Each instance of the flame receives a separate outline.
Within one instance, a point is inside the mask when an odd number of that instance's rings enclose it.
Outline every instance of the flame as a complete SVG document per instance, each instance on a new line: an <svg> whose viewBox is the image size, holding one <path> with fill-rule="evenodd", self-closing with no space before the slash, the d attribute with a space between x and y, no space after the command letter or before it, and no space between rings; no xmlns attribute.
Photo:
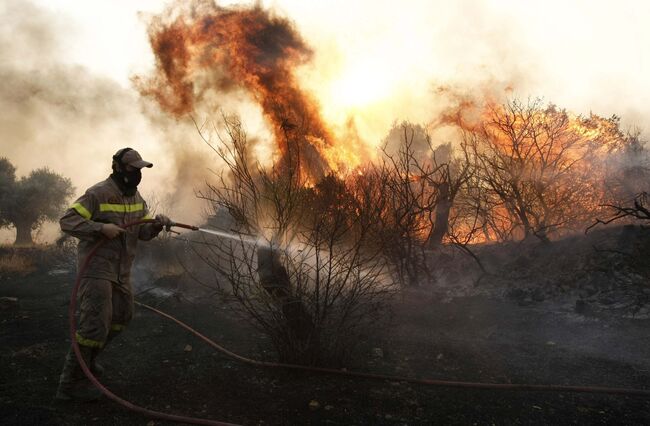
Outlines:
<svg viewBox="0 0 650 426"><path fill-rule="evenodd" d="M277 147L285 163L293 162L307 177L318 178L345 165L345 169L357 166L361 160L359 154L360 140L353 141L354 150L347 149L345 145L335 139L332 132L322 118L319 105L311 95L301 88L295 73L296 68L310 60L313 53L287 19L273 16L261 7L222 7L197 3L189 10L179 11L169 10L167 16L155 18L149 26L150 43L156 56L157 68L152 78L135 80L141 93L155 99L164 110L177 117L192 113L214 95L237 89L245 89L260 106L264 116L271 127Z"/></svg>
<svg viewBox="0 0 650 426"><path fill-rule="evenodd" d="M583 117L572 114L571 119L570 127L573 132L581 137L598 145L599 150L603 153L619 150L624 145L625 137L620 129L617 115L610 118L604 118L592 113L587 117Z"/></svg>
<svg viewBox="0 0 650 426"><path fill-rule="evenodd" d="M537 99L522 103L516 100L504 103L497 102L493 96L486 94L482 97L456 96L450 108L438 117L436 126L451 126L465 133L469 140L476 135L483 141L479 149L487 156L494 155L502 160L501 166L508 167L513 179L519 182L526 182L531 191L547 191L548 198L563 199L561 208L571 212L564 220L592 220L606 197L605 171L604 166L607 154L625 148L627 139L620 129L619 117L604 118L592 113L588 116L578 115ZM500 240L514 229L514 238L522 238L521 231L516 225L521 221L504 205L504 201L495 198L490 201L488 220L479 233L473 235L471 243ZM460 222L456 227L460 235L469 235L467 224ZM531 208L541 209L540 205Z"/></svg>
<svg viewBox="0 0 650 426"><path fill-rule="evenodd" d="M464 131L475 132L483 130L491 131L492 135L501 137L501 140L495 140L496 145L507 151L512 149L511 143L505 134L496 129L497 125L493 119L498 116L502 117L513 112L508 110L508 105L502 102L503 96L499 97L493 92L485 89L477 96L471 96L459 93L445 87L440 87L437 92L441 96L446 97L451 100L451 105L436 118L433 124L434 128L446 126L452 126ZM514 104L519 104L519 108L527 108L532 115L531 120L537 123L549 123L560 115L566 115L566 123L562 128L565 134L563 138L580 140L580 143L574 144L574 151L589 144L594 144L600 153L615 151L625 144L625 136L621 131L619 125L619 117L615 116L606 118L591 113L586 117L559 108L553 104L543 105L540 99L529 100L527 107L515 99ZM554 151L560 151L562 147L556 146ZM504 95L512 90L506 87Z"/></svg>
<svg viewBox="0 0 650 426"><path fill-rule="evenodd" d="M214 99L225 94L245 92L258 104L269 126L281 163L299 171L306 186L314 187L325 176L333 172L344 178L356 174L365 176L361 165L373 159L372 153L359 135L358 124L351 118L340 128L333 128L330 108L347 114L363 112L377 119L379 108L391 111L385 104L392 102L401 83L399 71L369 53L343 60L325 82L317 89L307 90L308 85L300 75L300 68L312 61L314 53L289 21L257 6L251 7L236 6L227 8L196 0L180 9L173 7L164 15L153 19L149 28L150 43L156 56L156 70L150 78L135 80L141 93L156 100L163 110L179 118L206 108L214 112ZM595 147L597 155L615 151L622 146L625 138L620 131L617 117L603 118L593 114L583 117L548 104L534 103L524 113L532 122L558 130L557 143L549 138L536 147L539 141L526 135L522 138L527 145L528 165L522 166L520 178L531 182L533 188L552 174L536 166L537 156L548 162L556 161L560 168L573 161L564 162L564 156L579 161ZM492 85L469 96L443 86L437 92L437 102L450 101L449 107L435 118L430 128L452 127L463 132L485 132L494 150L506 157L518 155L507 132L500 130L495 118L512 114L511 105L501 103L514 90L511 86ZM460 223L457 228L472 236L472 242L502 238L519 220L498 200L490 205L492 223L486 223L481 232L472 235L471 225ZM568 202L587 212L601 197L597 194L582 192L579 199L567 197ZM421 183L423 177L414 174L404 177L414 184ZM573 166L591 172L589 160ZM526 132L526 124L512 126L515 132ZM318 95L326 107L325 114L313 94ZM558 120L562 121L560 126L552 127ZM422 230L431 223L423 222Z"/></svg>

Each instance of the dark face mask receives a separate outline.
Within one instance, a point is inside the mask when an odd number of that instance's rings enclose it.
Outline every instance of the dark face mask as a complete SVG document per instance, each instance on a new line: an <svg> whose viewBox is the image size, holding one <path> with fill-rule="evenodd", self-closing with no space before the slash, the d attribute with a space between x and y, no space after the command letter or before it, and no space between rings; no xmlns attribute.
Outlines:
<svg viewBox="0 0 650 426"><path fill-rule="evenodd" d="M137 186L140 182L142 177L140 169L136 169L130 172L126 171L114 171L111 177L116 183L124 195L129 196L134 196L137 190Z"/></svg>
<svg viewBox="0 0 650 426"><path fill-rule="evenodd" d="M127 171L121 172L123 182L125 187L133 189L136 188L141 181L142 175L140 169L136 169L128 173Z"/></svg>

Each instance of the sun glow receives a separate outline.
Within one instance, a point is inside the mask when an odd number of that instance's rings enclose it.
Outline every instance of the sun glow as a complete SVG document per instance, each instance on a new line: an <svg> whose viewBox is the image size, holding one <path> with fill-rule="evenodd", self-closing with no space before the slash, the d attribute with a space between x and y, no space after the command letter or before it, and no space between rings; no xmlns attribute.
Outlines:
<svg viewBox="0 0 650 426"><path fill-rule="evenodd" d="M298 71L298 76L302 85L313 95L321 109L321 113L334 132L340 137L348 138L347 133L350 129L350 122L354 123L355 132L367 144L377 144L385 134L396 117L403 119L426 120L428 117L414 115L407 98L412 101L420 95L412 93L414 88L425 90L420 84L406 81L404 75L388 59L387 55L372 49L362 54L356 49L345 49L345 46L337 45L334 49L329 46L322 48L311 65Z"/></svg>
<svg viewBox="0 0 650 426"><path fill-rule="evenodd" d="M329 98L333 107L344 109L344 110L360 108L383 100L387 98L391 95L394 80L387 70L380 64L375 61L366 61L352 64L342 70L339 76L331 81L329 88Z"/></svg>

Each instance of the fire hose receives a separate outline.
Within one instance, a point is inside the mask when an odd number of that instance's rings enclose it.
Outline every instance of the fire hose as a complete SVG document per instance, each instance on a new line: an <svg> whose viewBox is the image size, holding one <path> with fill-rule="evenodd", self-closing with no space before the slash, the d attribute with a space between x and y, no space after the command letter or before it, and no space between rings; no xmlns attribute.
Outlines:
<svg viewBox="0 0 650 426"><path fill-rule="evenodd" d="M238 361L258 367L273 368L280 368L290 370L367 379L385 381L402 382L443 387L447 387L498 390L539 391L585 393L613 394L650 397L650 390L645 389L620 388L589 386L548 385L472 382L414 378L333 369L281 363L260 361L248 358L228 350L183 322L168 314L150 306L136 301L135 304L174 322L223 354ZM152 418L190 424L220 426L234 426L230 423L165 413L141 407L121 398L113 393L98 381L81 355L79 346L76 340L76 326L75 321L76 301L82 277L90 262L99 248L108 240L102 238L90 251L80 266L72 293L68 313L69 313L70 335L73 349L82 370L91 383L101 391L106 397L130 410ZM124 229L137 225L157 222L153 219L145 219L121 225ZM172 222L172 226L192 230L199 230L194 226Z"/></svg>

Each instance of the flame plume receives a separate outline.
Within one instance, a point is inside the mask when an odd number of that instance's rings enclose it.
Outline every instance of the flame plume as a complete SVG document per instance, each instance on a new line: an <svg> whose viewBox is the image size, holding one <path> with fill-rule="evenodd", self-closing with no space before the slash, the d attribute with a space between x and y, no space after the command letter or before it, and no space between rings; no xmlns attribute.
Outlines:
<svg viewBox="0 0 650 426"><path fill-rule="evenodd" d="M322 119L318 104L298 84L293 69L311 59L313 53L287 19L273 16L258 6L224 8L213 4L195 3L191 10L178 13L174 18L158 17L151 22L149 29L150 42L156 57L157 67L154 75L146 81L137 80L141 93L154 98L164 110L177 117L193 113L197 107L212 91L220 93L236 88L243 88L259 103L266 119L270 124L284 163L294 163L302 173L313 179L338 168L328 150L332 149L334 141L330 131Z"/></svg>

